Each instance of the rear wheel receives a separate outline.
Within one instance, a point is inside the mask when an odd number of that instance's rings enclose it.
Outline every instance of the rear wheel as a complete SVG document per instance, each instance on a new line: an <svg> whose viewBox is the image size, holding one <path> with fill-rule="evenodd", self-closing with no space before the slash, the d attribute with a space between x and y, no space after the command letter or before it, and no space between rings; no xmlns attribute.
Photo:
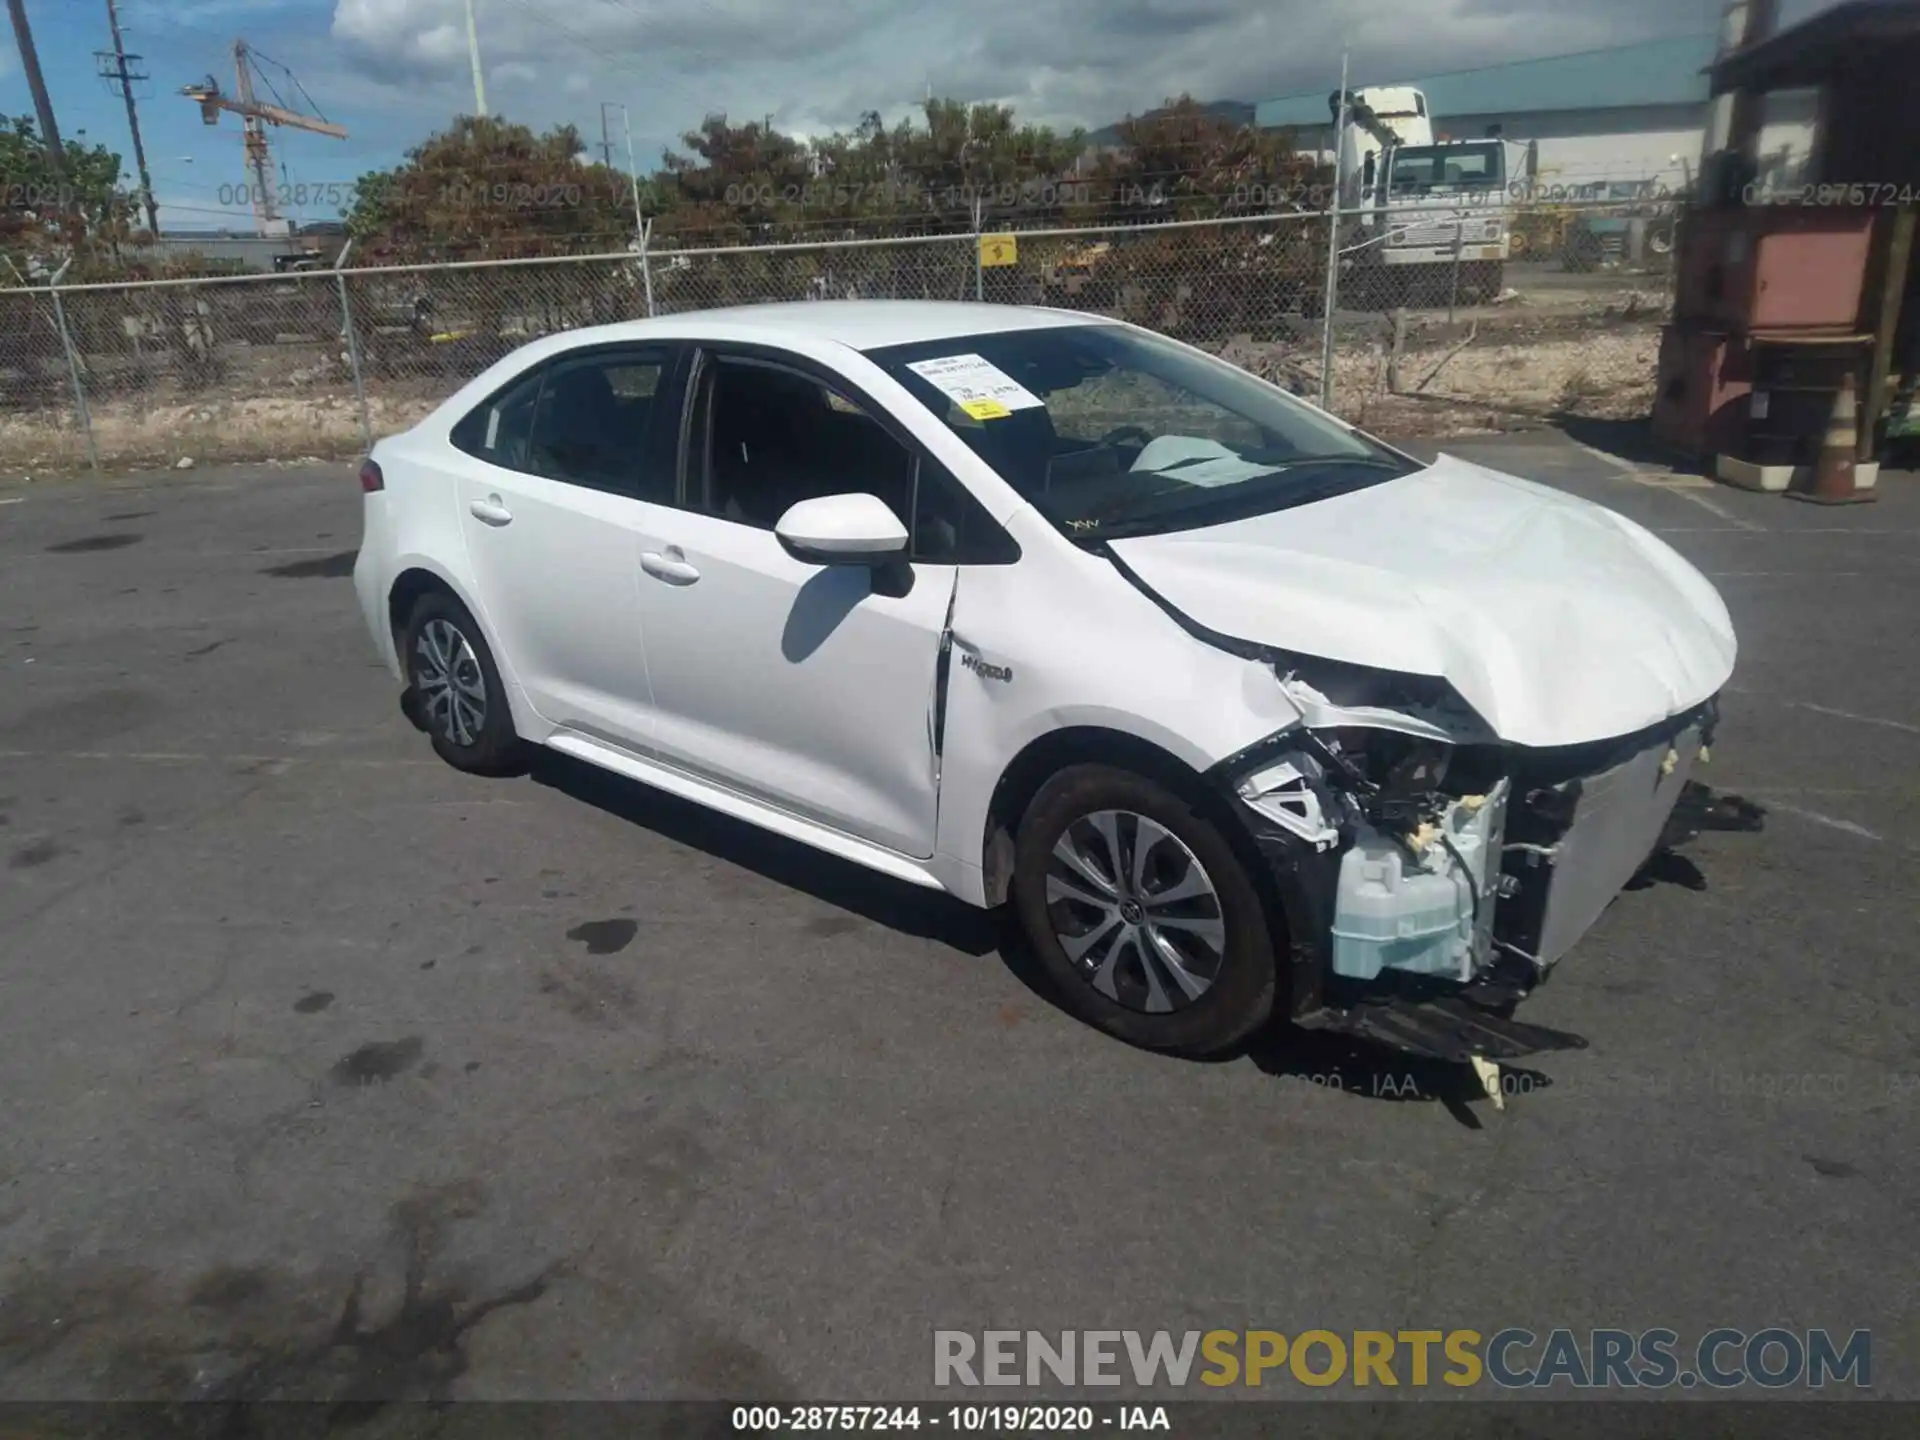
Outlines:
<svg viewBox="0 0 1920 1440"><path fill-rule="evenodd" d="M497 668L478 625L463 605L451 595L435 591L422 596L413 608L404 636L410 691L409 713L428 734L435 751L452 766L476 775L512 774L524 767L525 745L517 735Z"/></svg>
<svg viewBox="0 0 1920 1440"><path fill-rule="evenodd" d="M1139 774L1098 764L1065 769L1044 787L1029 806L1016 843L1014 901L1024 932L1069 1010L1102 1030L1142 1047L1198 1057L1230 1050L1270 1020L1278 988L1273 939L1261 899L1234 849L1211 820L1172 790Z"/></svg>

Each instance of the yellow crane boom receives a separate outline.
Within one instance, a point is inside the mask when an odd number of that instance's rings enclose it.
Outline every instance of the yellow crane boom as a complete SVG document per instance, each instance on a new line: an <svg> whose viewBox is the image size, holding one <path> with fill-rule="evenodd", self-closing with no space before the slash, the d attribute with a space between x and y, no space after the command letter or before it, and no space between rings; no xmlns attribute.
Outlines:
<svg viewBox="0 0 1920 1440"><path fill-rule="evenodd" d="M278 233L282 219L273 184L273 169L266 125L284 126L339 139L347 138L347 130L317 114L308 115L284 105L261 102L255 92L256 54L244 40L236 40L233 48L237 92L229 97L211 75L199 84L183 87L181 93L199 104L205 125L217 125L223 110L243 117L245 150L252 182L250 189L257 224L262 235ZM291 83L305 95L297 80Z"/></svg>

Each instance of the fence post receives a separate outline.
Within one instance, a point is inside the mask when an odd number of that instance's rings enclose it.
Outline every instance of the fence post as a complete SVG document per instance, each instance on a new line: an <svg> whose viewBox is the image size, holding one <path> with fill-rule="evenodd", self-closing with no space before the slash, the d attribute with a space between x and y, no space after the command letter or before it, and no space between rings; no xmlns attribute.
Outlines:
<svg viewBox="0 0 1920 1440"><path fill-rule="evenodd" d="M84 434L91 472L98 476L101 469L86 396L78 350L73 340L58 287L73 262L70 257L51 278L48 288L69 369L75 404L76 418Z"/></svg>
<svg viewBox="0 0 1920 1440"><path fill-rule="evenodd" d="M973 245L975 265L975 297L976 303L984 302L984 266L982 248L983 231L982 226L982 197L976 193L973 204Z"/></svg>
<svg viewBox="0 0 1920 1440"><path fill-rule="evenodd" d="M1455 226L1455 238L1453 248L1451 283L1448 311L1448 320L1450 324L1454 321L1458 295L1463 235L1463 220L1457 216Z"/></svg>
<svg viewBox="0 0 1920 1440"><path fill-rule="evenodd" d="M1334 355L1334 318L1338 300L1338 275L1340 252L1340 218L1343 182L1344 134L1349 122L1349 53L1343 50L1337 121L1333 137L1334 155L1334 180L1329 207L1328 257L1325 280L1321 366L1320 408L1332 412L1334 399L1333 363Z"/></svg>
<svg viewBox="0 0 1920 1440"><path fill-rule="evenodd" d="M647 317L652 318L655 314L655 298L650 266L650 243L653 221L650 216L642 222L640 234L642 271Z"/></svg>
<svg viewBox="0 0 1920 1440"><path fill-rule="evenodd" d="M357 338L357 330L353 318L345 272L346 263L353 246L353 239L349 238L336 260L334 269L351 371L359 413L365 448L371 451L374 441L370 419L369 405L364 383L361 358Z"/></svg>

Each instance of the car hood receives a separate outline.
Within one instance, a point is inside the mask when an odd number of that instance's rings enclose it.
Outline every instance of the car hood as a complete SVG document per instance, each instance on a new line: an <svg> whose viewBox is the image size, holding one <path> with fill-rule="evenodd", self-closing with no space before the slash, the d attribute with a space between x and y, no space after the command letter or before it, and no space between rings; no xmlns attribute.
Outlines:
<svg viewBox="0 0 1920 1440"><path fill-rule="evenodd" d="M1529 747L1574 744L1631 733L1692 708L1717 693L1732 672L1737 642L1718 591L1694 568L1642 527L1598 505L1446 455L1423 471L1328 499L1204 529L1108 542L1111 550L1140 583L1195 624L1238 641L1390 671L1444 677L1500 738Z"/></svg>

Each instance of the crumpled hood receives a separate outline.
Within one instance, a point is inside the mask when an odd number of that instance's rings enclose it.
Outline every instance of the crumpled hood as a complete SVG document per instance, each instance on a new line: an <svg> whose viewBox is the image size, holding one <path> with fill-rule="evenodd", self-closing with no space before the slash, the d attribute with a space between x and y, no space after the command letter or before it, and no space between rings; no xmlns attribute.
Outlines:
<svg viewBox="0 0 1920 1440"><path fill-rule="evenodd" d="M1599 505L1445 455L1424 471L1323 501L1192 532L1110 541L1112 551L1150 590L1197 624L1235 639L1396 672L1444 677L1502 739L1529 747L1574 744L1631 733L1690 709L1718 692L1732 672L1737 644L1719 593L1699 572L1644 528Z"/></svg>

